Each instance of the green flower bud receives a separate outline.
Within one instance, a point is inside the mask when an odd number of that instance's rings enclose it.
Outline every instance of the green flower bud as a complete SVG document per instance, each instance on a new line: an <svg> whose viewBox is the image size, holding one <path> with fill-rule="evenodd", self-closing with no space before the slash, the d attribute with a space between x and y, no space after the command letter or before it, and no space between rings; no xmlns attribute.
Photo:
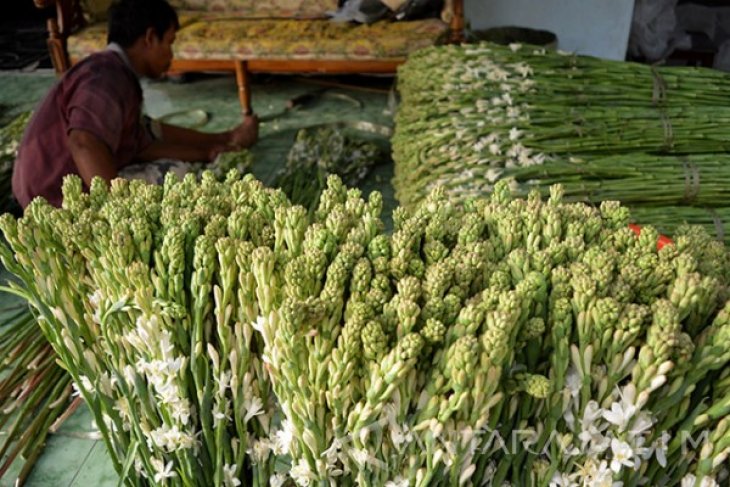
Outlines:
<svg viewBox="0 0 730 487"><path fill-rule="evenodd" d="M372 261L381 257L390 258L390 243L386 235L378 235L369 242L368 247L368 255Z"/></svg>
<svg viewBox="0 0 730 487"><path fill-rule="evenodd" d="M421 351L425 344L423 337L417 333L410 333L403 337L398 343L398 359L404 361L416 358L419 356Z"/></svg>
<svg viewBox="0 0 730 487"><path fill-rule="evenodd" d="M454 294L450 293L444 297L443 301L445 309L444 311L443 322L448 326L454 323L461 309L462 305L462 300Z"/></svg>
<svg viewBox="0 0 730 487"><path fill-rule="evenodd" d="M489 279L489 286L497 290L501 291L505 291L511 289L512 285L512 280L511 273L506 263L505 262L504 267L499 267L494 269Z"/></svg>
<svg viewBox="0 0 730 487"><path fill-rule="evenodd" d="M420 279L424 278L426 267L423 261L419 258L413 258L408 261L408 273Z"/></svg>
<svg viewBox="0 0 730 487"><path fill-rule="evenodd" d="M442 261L430 266L426 270L425 281L423 285L423 291L428 298L442 298L452 283L453 273L450 263L446 261Z"/></svg>
<svg viewBox="0 0 730 487"><path fill-rule="evenodd" d="M518 384L518 388L534 398L541 399L545 399L550 396L551 386L549 379L544 376L535 374L519 374L516 378Z"/></svg>
<svg viewBox="0 0 730 487"><path fill-rule="evenodd" d="M421 281L417 278L413 276L407 276L397 282L397 290L402 299L416 302L420 299L421 293Z"/></svg>
<svg viewBox="0 0 730 487"><path fill-rule="evenodd" d="M446 312L446 307L442 298L432 298L427 300L422 309L421 315L424 320L433 319L440 320L444 319Z"/></svg>
<svg viewBox="0 0 730 487"><path fill-rule="evenodd" d="M492 192L491 197L491 201L496 205L504 205L510 202L512 197L510 188L509 187L509 183L505 180L499 180L495 185Z"/></svg>
<svg viewBox="0 0 730 487"><path fill-rule="evenodd" d="M383 207L383 198L381 192L377 191L372 191L369 195L368 199L368 203L366 211L374 218L379 218L381 214Z"/></svg>
<svg viewBox="0 0 730 487"><path fill-rule="evenodd" d="M469 304L461 309L456 320L456 324L463 329L465 334L472 334L477 332L484 322L485 316L483 308L473 304Z"/></svg>
<svg viewBox="0 0 730 487"><path fill-rule="evenodd" d="M439 262L443 260L447 257L449 253L449 249L439 240L430 239L426 241L423 247L423 251L426 259L426 263L429 265Z"/></svg>
<svg viewBox="0 0 730 487"><path fill-rule="evenodd" d="M519 335L518 339L522 342L527 342L534 339L540 338L544 333L546 329L544 319L537 317L529 319L519 330Z"/></svg>
<svg viewBox="0 0 730 487"><path fill-rule="evenodd" d="M442 343L447 332L445 325L437 319L429 318L426 322L425 326L421 329L420 333L428 345L436 345Z"/></svg>
<svg viewBox="0 0 730 487"><path fill-rule="evenodd" d="M420 307L413 301L407 299L401 298L399 302L396 310L399 327L403 332L403 334L411 332L414 328L420 312Z"/></svg>
<svg viewBox="0 0 730 487"><path fill-rule="evenodd" d="M227 228L227 219L221 215L214 215L206 225L205 228L204 233L214 239L217 239L226 236Z"/></svg>
<svg viewBox="0 0 730 487"><path fill-rule="evenodd" d="M448 358L446 368L446 377L453 381L457 381L458 386L466 386L465 380L473 376L478 358L479 350L479 342L475 336L468 335L460 338L450 347L447 353Z"/></svg>
<svg viewBox="0 0 730 487"><path fill-rule="evenodd" d="M601 216L611 229L615 229L624 228L628 226L630 219L630 211L625 207L621 206L621 203L617 201L603 201L600 206L600 210Z"/></svg>
<svg viewBox="0 0 730 487"><path fill-rule="evenodd" d="M640 234L639 234L637 243L640 248L647 252L656 253L656 247L659 234L655 227L648 225L642 226Z"/></svg>
<svg viewBox="0 0 730 487"><path fill-rule="evenodd" d="M382 329L381 325L376 321L369 321L362 330L361 337L364 357L369 360L379 360L387 352L387 338Z"/></svg>
<svg viewBox="0 0 730 487"><path fill-rule="evenodd" d="M467 213L462 217L457 242L462 245L468 243L477 241L480 237L485 227L485 223L482 217L475 213Z"/></svg>
<svg viewBox="0 0 730 487"><path fill-rule="evenodd" d="M380 274L387 274L390 270L390 262L388 258L384 257L379 257L372 260L371 262L374 272Z"/></svg>
<svg viewBox="0 0 730 487"><path fill-rule="evenodd" d="M553 206L558 206L562 203L564 194L564 187L560 184L555 184L550 186L549 191L549 196L548 203ZM537 197L540 197L539 192Z"/></svg>
<svg viewBox="0 0 730 487"><path fill-rule="evenodd" d="M361 258L358 261L353 270L351 285L351 291L354 292L365 293L370 287L370 283L372 276L372 269L368 260L369 259Z"/></svg>

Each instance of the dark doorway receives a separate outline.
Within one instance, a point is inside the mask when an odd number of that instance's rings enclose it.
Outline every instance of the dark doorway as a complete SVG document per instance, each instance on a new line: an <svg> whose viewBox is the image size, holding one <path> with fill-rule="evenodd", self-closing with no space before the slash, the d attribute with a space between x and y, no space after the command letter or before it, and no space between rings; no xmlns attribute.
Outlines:
<svg viewBox="0 0 730 487"><path fill-rule="evenodd" d="M54 14L53 8L40 9L35 7L31 0L13 1L13 9L7 9L0 24L0 70L16 70L31 71L37 69L44 69L52 67L46 44L47 33L46 20Z"/></svg>

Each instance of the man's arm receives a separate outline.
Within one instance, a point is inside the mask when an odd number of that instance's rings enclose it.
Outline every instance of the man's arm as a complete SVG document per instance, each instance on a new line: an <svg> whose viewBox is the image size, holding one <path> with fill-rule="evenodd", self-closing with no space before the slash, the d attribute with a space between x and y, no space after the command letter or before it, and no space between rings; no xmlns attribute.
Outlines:
<svg viewBox="0 0 730 487"><path fill-rule="evenodd" d="M94 176L98 176L109 182L117 176L117 170L111 152L106 144L96 136L90 132L80 129L72 129L68 136L69 149L81 177L85 184L89 187Z"/></svg>
<svg viewBox="0 0 730 487"><path fill-rule="evenodd" d="M212 151L219 152L250 147L255 143L258 137L258 120L256 116L246 116L240 125L229 131L217 133L207 133L181 127L160 123L161 140L173 146L192 146L200 148L210 153ZM168 154L161 157L173 157Z"/></svg>
<svg viewBox="0 0 730 487"><path fill-rule="evenodd" d="M175 159L190 162L206 162L211 161L222 151L219 146L206 143L194 144L187 144L173 143L164 139L154 141L143 150L137 154L137 158L142 161L153 161L159 159Z"/></svg>
<svg viewBox="0 0 730 487"><path fill-rule="evenodd" d="M161 136L162 140L171 144L184 145L192 145L212 147L213 146L227 146L231 138L231 131L219 133L209 133L201 132L191 129L170 125L160 122Z"/></svg>

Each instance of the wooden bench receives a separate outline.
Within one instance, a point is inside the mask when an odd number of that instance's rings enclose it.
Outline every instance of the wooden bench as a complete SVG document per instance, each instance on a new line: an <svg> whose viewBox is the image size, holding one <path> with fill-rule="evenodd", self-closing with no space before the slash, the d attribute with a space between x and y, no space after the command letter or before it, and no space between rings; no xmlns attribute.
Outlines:
<svg viewBox="0 0 730 487"><path fill-rule="evenodd" d="M464 25L463 0L446 0L440 18L403 21L381 21L368 25L327 20L327 13L337 9L337 0L285 0L277 2L263 2L259 0L169 0L178 11L181 26L173 46L175 57L171 67L171 72L228 71L235 73L243 112L251 113L249 73L394 74L398 66L405 61L409 52L438 43L461 41ZM75 62L92 53L103 49L106 44L106 22L103 15L110 0L33 0L40 9L55 5L57 15L48 21L49 35L48 46L56 73L63 73Z"/></svg>

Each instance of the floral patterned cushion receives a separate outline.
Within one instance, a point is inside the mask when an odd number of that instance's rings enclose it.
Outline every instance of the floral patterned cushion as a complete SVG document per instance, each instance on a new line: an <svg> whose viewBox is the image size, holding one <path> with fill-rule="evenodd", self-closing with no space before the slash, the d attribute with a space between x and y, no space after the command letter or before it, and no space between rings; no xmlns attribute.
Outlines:
<svg viewBox="0 0 730 487"><path fill-rule="evenodd" d="M83 58L106 47L107 41L107 26L106 22L96 22L86 27L82 30L70 36L67 40L67 48L71 59L75 61ZM178 14L181 30L201 19L201 14L197 12L179 12Z"/></svg>
<svg viewBox="0 0 730 487"><path fill-rule="evenodd" d="M68 37L67 42L67 50L73 63L93 53L104 49L107 43L107 27L106 23L95 23L83 29L77 33Z"/></svg>
<svg viewBox="0 0 730 487"><path fill-rule="evenodd" d="M370 25L358 25L321 20L263 20L216 18L207 17L180 29L173 47L177 59L211 59L221 60L232 59L369 60L389 58L403 58L413 51L437 43L447 31L447 25L438 19L431 19L403 22L380 22ZM72 59L79 59L104 47L106 38L106 29L104 25L93 25L69 39L68 48Z"/></svg>
<svg viewBox="0 0 730 487"><path fill-rule="evenodd" d="M189 10L210 12L252 18L323 18L329 12L337 10L338 6L338 0L205 0L171 0L170 3L179 10Z"/></svg>
<svg viewBox="0 0 730 487"><path fill-rule="evenodd" d="M327 13L338 9L338 0L187 0L169 0L170 4L179 11L191 10L199 12L224 13L230 15L251 18L318 18L325 17ZM107 11L113 0L80 0L81 6L87 21L92 23L105 20ZM441 17L443 21L448 23L453 15L453 0L445 0Z"/></svg>
<svg viewBox="0 0 730 487"><path fill-rule="evenodd" d="M321 20L300 21L292 20L242 20L220 19L195 23L178 33L175 49L177 56L182 59L279 59L322 60L404 58L411 51L435 44L447 30L447 26L437 19L403 22L380 22L370 25L359 25Z"/></svg>

